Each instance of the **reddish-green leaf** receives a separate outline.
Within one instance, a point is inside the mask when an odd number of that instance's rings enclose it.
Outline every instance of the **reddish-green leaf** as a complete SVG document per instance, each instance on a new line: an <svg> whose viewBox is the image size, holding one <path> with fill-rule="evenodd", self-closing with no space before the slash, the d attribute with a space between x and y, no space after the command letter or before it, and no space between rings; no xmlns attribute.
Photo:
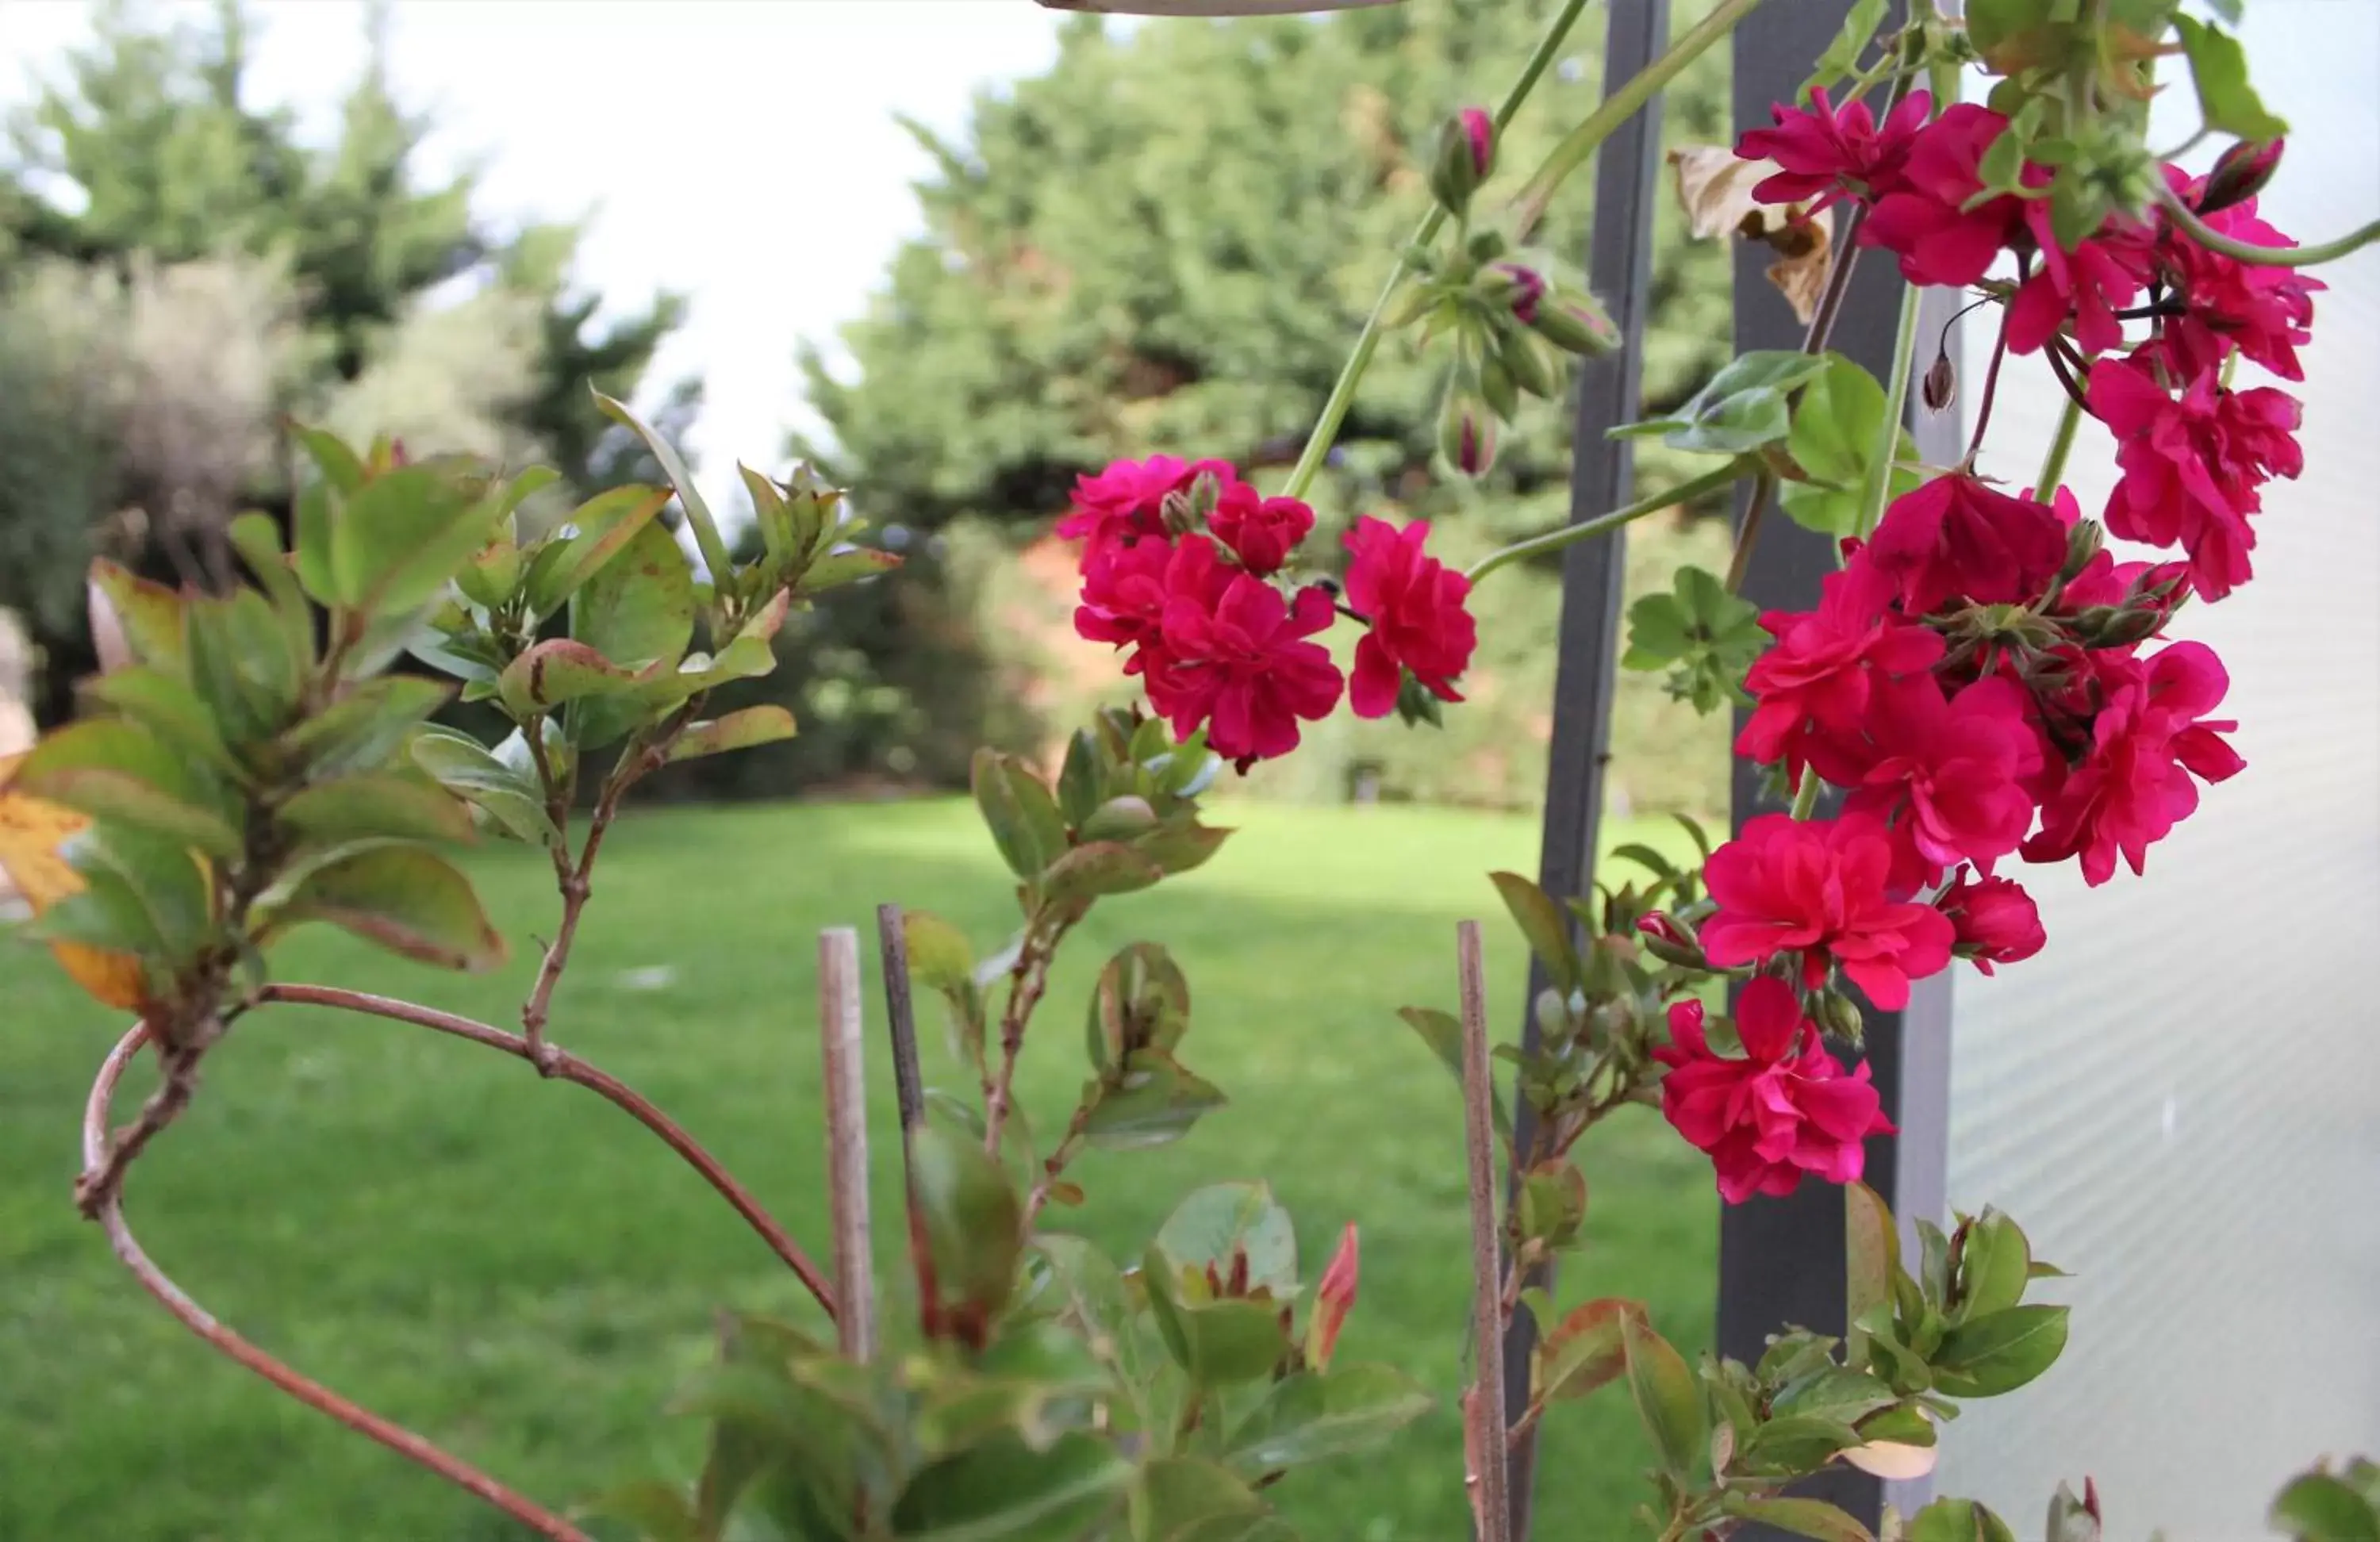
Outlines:
<svg viewBox="0 0 2380 1542"><path fill-rule="evenodd" d="M1617 1378L1626 1368L1622 1319L1633 1314L1641 1316L1644 1309L1637 1302L1605 1297L1585 1303L1571 1310L1539 1342L1532 1354L1531 1399L1555 1401L1583 1397Z"/></svg>
<svg viewBox="0 0 2380 1542"><path fill-rule="evenodd" d="M766 705L744 709L721 718L694 723L674 741L667 758L674 762L752 747L794 737L797 728L792 713L781 706Z"/></svg>
<svg viewBox="0 0 2380 1542"><path fill-rule="evenodd" d="M276 934L308 919L330 923L408 958L451 969L473 971L493 967L506 956L505 943L486 916L468 880L446 860L419 846L378 844L337 855L304 872L289 887L285 897L261 906L267 934Z"/></svg>
<svg viewBox="0 0 2380 1542"><path fill-rule="evenodd" d="M638 683L637 673L611 661L585 643L560 637L534 645L508 664L498 683L498 697L514 715L525 718L571 701L624 690Z"/></svg>
<svg viewBox="0 0 2380 1542"><path fill-rule="evenodd" d="M1690 1481L1705 1451L1707 1438L1706 1413L1699 1386L1682 1356L1653 1329L1643 1313L1628 1313L1621 1318L1627 1378L1639 1415L1665 1470L1681 1482Z"/></svg>

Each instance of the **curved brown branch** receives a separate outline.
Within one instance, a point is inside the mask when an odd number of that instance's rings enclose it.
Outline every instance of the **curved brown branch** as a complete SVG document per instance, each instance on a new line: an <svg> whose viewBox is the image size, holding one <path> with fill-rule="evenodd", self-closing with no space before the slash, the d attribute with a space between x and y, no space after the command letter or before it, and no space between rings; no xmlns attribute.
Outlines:
<svg viewBox="0 0 2380 1542"><path fill-rule="evenodd" d="M411 1431L380 1416L291 1368L220 1323L156 1267L135 1238L124 1216L120 1184L95 1194L96 1214L117 1257L148 1292L189 1330L229 1358L296 1399L446 1479L553 1542L593 1542L588 1534ZM148 1028L137 1026L120 1041L103 1064L91 1088L83 1121L84 1165L91 1173L106 1170L111 1150L108 1123L115 1091L130 1059L148 1042Z"/></svg>
<svg viewBox="0 0 2380 1542"><path fill-rule="evenodd" d="M797 1276L832 1319L837 1311L832 1288L822 1272L760 1203L686 1131L636 1090L582 1059L548 1042L535 1049L526 1038L470 1019L405 1002L337 988L273 982L263 987L253 998L256 1002L314 1005L412 1024L480 1043L538 1066L544 1075L588 1087L639 1121L700 1173Z"/></svg>

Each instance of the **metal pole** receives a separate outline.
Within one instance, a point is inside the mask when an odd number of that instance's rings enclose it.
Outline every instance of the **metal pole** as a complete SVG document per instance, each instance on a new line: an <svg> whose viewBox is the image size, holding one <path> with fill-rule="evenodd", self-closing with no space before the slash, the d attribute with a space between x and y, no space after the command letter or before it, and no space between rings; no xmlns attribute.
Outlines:
<svg viewBox="0 0 2380 1542"><path fill-rule="evenodd" d="M1621 507L1633 499L1633 455L1629 443L1607 439L1606 430L1638 417L1642 344L1651 303L1653 217L1661 188L1659 145L1661 98L1658 95L1604 142L1599 152L1588 268L1589 285L1608 304L1623 346L1605 358L1587 361L1580 372L1572 454L1571 517L1574 524ZM1624 531L1566 549L1539 880L1549 892L1565 897L1587 892L1592 880L1608 766L1625 562ZM1670 0L1628 0L1611 6L1604 55L1603 89L1607 96L1651 63L1670 39ZM1518 1420L1526 1403L1536 1327L1531 1314L1516 1312L1503 1342L1508 1424ZM1537 1437L1534 1425L1512 1448L1508 1482L1514 1542L1525 1542L1530 1534ZM1522 1042L1534 1050L1543 1038L1530 1006L1548 981L1534 962L1524 1002ZM1515 1150L1526 1150L1536 1122L1527 1103L1515 1099ZM1550 1285L1550 1268L1535 1271L1531 1283Z"/></svg>
<svg viewBox="0 0 2380 1542"><path fill-rule="evenodd" d="M1718 1317L1718 1352L1749 1363L1759 1358L1768 1336L1791 1324L1839 1335L1845 1326L1844 1203L1834 1185L1806 1182L1794 1195L1723 1207L1720 1225ZM1917 983L1905 1012L1866 1014L1866 1058L1899 1135L1868 1141L1865 1176L1907 1228L1918 1215L1938 1220L1944 1209L1950 990L1947 975ZM1738 130L1768 124L1771 103L1791 100L1849 10L1847 0L1799 0L1759 7L1739 25L1733 39L1733 115ZM1746 577L1744 596L1765 608L1806 609L1816 601L1821 578L1837 565L1830 538L1774 516L1767 520ZM1881 377L1889 370L1903 282L1892 263L1873 253L1855 270L1831 345ZM1738 351L1799 347L1804 330L1766 276L1767 252L1748 248L1739 252L1734 274L1735 343ZM1832 1501L1874 1527L1887 1501L1906 1512L1922 1503L1929 1483L1889 1484L1840 1467L1798 1490ZM1919 458L1947 464L1963 449L1956 414L1926 415L1910 392ZM1739 761L1733 778L1733 825L1783 807L1764 795L1762 772ZM1932 359L1931 344L1949 319L1953 295L1930 293L1915 370L1921 374ZM1771 1528L1749 1527L1744 1542L1785 1537Z"/></svg>

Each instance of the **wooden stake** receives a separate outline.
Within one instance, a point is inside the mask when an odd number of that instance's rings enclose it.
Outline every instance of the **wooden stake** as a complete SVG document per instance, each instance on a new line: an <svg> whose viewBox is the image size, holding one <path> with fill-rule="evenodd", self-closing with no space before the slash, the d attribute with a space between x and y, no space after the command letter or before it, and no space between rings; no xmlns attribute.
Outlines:
<svg viewBox="0 0 2380 1542"><path fill-rule="evenodd" d="M826 1106L839 1340L844 1354L855 1359L869 1359L875 1346L864 1067L863 1015L857 937L853 928L821 929L819 939L819 1002Z"/></svg>
<svg viewBox="0 0 2380 1542"><path fill-rule="evenodd" d="M925 1120L925 1108L906 947L905 917L901 905L887 903L877 907L880 964L883 977L898 1107L905 1154L908 1137Z"/></svg>
<svg viewBox="0 0 2380 1542"><path fill-rule="evenodd" d="M1512 1542L1512 1519L1506 1459L1506 1390L1502 1354L1501 1253L1496 1203L1496 1152L1493 1119L1494 1087L1490 1070L1481 931L1476 921L1462 921L1457 929L1463 1038L1462 1044L1475 1284L1475 1349L1478 1377L1463 1406L1480 1542Z"/></svg>

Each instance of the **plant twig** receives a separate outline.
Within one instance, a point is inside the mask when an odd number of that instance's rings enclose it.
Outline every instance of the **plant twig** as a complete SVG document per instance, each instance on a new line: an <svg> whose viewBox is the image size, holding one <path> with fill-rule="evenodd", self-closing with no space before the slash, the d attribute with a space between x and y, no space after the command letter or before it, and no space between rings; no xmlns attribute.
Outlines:
<svg viewBox="0 0 2380 1542"><path fill-rule="evenodd" d="M299 1373L220 1323L155 1265L140 1245L123 1213L120 1187L99 1192L95 1213L117 1257L147 1291L181 1323L220 1353L301 1402L374 1440L478 1498L552 1542L592 1542L588 1534L419 1435L375 1414ZM149 1038L146 1026L135 1026L104 1060L91 1088L83 1118L83 1160L88 1171L103 1171L112 1154L108 1124L111 1103L124 1071Z"/></svg>
<svg viewBox="0 0 2380 1542"><path fill-rule="evenodd" d="M574 1054L549 1044L543 1075L587 1087L637 1119L694 1168L797 1276L831 1318L838 1310L835 1293L824 1274L759 1201L686 1132L636 1090ZM264 986L252 1000L259 1004L274 1002L320 1006L415 1025L480 1043L537 1065L538 1054L524 1037L470 1019L407 1002L338 988L276 982Z"/></svg>
<svg viewBox="0 0 2380 1542"><path fill-rule="evenodd" d="M1073 924L1070 920L1058 923L1045 940L1038 937L1030 924L1011 975L1011 985L1003 1009L1001 1026L1002 1062L998 1072L985 1081L986 1122L985 1150L997 1158L1001 1138L1013 1104L1013 1085L1026 1027L1047 987L1048 972L1055 952Z"/></svg>
<svg viewBox="0 0 2380 1542"><path fill-rule="evenodd" d="M1378 348L1389 310L1410 269L1401 252L1338 377L1283 490L1283 495L1301 499L1318 475L1352 406L1360 382ZM1585 0L1564 0L1493 115L1499 131L1508 125L1554 60L1575 20L1585 7ZM1447 211L1434 204L1406 243L1407 248L1427 247L1443 225Z"/></svg>
<svg viewBox="0 0 2380 1542"><path fill-rule="evenodd" d="M1514 562L1564 549L1572 543L1613 531L1642 517L1689 503L1706 493L1730 485L1742 475L1742 458L1732 457L1715 469L1679 485L1644 497L1620 510L1513 542L1483 557L1467 570L1464 577L1475 585L1488 575Z"/></svg>
<svg viewBox="0 0 2380 1542"><path fill-rule="evenodd" d="M2013 311L2003 309L2002 319L1977 405L1974 425L1971 434L1965 458L1968 467L1972 467L1990 422L2002 365L2008 350L2009 320ZM1913 365L1913 348L1910 362ZM1889 475L1888 467L1887 480L1888 485Z"/></svg>
<svg viewBox="0 0 2380 1542"><path fill-rule="evenodd" d="M872 1357L875 1345L862 1014L857 936L851 928L830 928L820 932L818 986L834 1249L836 1317L840 1346L845 1357L862 1362Z"/></svg>
<svg viewBox="0 0 2380 1542"><path fill-rule="evenodd" d="M1512 1542L1512 1517L1507 1468L1506 1393L1501 1342L1500 1239L1496 1212L1496 1151L1481 931L1477 922L1465 920L1457 927L1475 1298L1474 1303L1477 1377L1465 1403L1481 1542Z"/></svg>

